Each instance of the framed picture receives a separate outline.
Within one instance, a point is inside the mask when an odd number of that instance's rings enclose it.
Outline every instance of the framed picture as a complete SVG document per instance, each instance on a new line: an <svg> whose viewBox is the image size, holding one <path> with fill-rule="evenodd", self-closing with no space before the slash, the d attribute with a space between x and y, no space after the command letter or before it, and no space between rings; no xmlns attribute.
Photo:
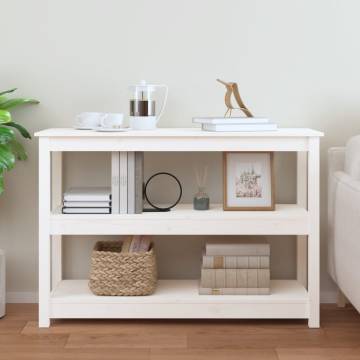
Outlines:
<svg viewBox="0 0 360 360"><path fill-rule="evenodd" d="M256 211L263 210L274 210L274 192L273 169L273 152L225 152L223 155L223 206L224 210L232 210L236 211L241 210L252 210Z"/></svg>

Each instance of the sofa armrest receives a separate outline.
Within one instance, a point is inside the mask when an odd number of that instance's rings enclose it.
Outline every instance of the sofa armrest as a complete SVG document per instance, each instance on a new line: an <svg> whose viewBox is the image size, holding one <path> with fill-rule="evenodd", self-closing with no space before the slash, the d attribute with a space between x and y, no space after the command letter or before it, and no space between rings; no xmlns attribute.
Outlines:
<svg viewBox="0 0 360 360"><path fill-rule="evenodd" d="M337 171L342 171L344 170L345 156L345 147L333 147L328 150L328 165L329 175L332 174Z"/></svg>

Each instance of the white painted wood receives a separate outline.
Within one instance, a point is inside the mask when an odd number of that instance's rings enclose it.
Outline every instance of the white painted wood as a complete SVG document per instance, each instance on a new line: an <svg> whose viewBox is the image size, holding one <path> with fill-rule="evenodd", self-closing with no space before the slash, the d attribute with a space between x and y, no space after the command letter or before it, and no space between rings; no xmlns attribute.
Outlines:
<svg viewBox="0 0 360 360"><path fill-rule="evenodd" d="M34 135L49 138L51 151L308 151L308 145L307 136L322 136L322 133L309 129L278 129L277 131L259 132L231 132L227 133L209 132L202 131L199 129L194 128L192 129L159 129L151 131L134 131L114 133L96 132L92 131L69 129L50 129L39 132Z"/></svg>
<svg viewBox="0 0 360 360"><path fill-rule="evenodd" d="M158 129L154 131L135 131L124 133L100 133L70 129L48 129L35 134L40 137L39 146L39 327L48 327L52 318L308 318L310 327L319 327L319 138L322 133L309 129L280 129L274 132L248 133L217 133L203 132L198 129ZM223 212L221 205L214 205L209 212L194 212L191 205L181 205L169 213L160 213L93 215L64 215L56 210L50 213L51 187L51 162L50 153L56 151L233 151L308 151L308 162L304 154L298 154L298 169L297 204L287 205L277 205L274 212ZM89 293L86 281L61 281L61 241L53 243L53 285L57 284L50 298L50 234L55 235L54 239L60 239L60 235L75 234L154 234L213 235L217 234L286 235L298 235L298 280L273 281L271 296L198 296L196 281L159 281L159 287L155 295L144 297L97 297ZM54 182L54 206L60 203L61 193L61 180ZM304 238L308 234L308 293L302 284L306 284L306 250ZM54 155L54 171L59 173L61 156ZM308 210L306 210L306 197L308 201Z"/></svg>
<svg viewBox="0 0 360 360"><path fill-rule="evenodd" d="M307 152L297 152L297 204L303 208L307 209ZM307 289L307 236L303 235L298 235L296 243L297 251L297 280Z"/></svg>
<svg viewBox="0 0 360 360"><path fill-rule="evenodd" d="M337 294L337 306L342 308L345 307L348 301L346 297L339 288Z"/></svg>
<svg viewBox="0 0 360 360"><path fill-rule="evenodd" d="M51 166L52 172L51 176L52 184L52 209L53 211L57 208L62 205L63 189L63 175L62 171L63 159L61 152L51 152L51 159L52 161ZM51 239L51 285L53 289L62 279L62 235L54 235Z"/></svg>
<svg viewBox="0 0 360 360"><path fill-rule="evenodd" d="M50 287L50 235L50 222L51 200L51 160L49 148L49 141L46 137L39 139L39 327L48 327L50 324L49 309Z"/></svg>
<svg viewBox="0 0 360 360"><path fill-rule="evenodd" d="M166 138L170 137L175 138L202 138L211 137L215 138L232 137L244 138L247 137L251 138L266 137L290 137L294 138L299 137L318 137L323 136L323 133L309 128L281 128L275 131L253 132L211 132L203 131L199 128L158 128L154 130L119 132L100 132L88 130L78 130L71 128L52 128L43 130L35 133L35 137L46 137L69 138L74 137L89 138L137 138L141 137L146 138L152 138L157 137Z"/></svg>
<svg viewBox="0 0 360 360"><path fill-rule="evenodd" d="M59 212L51 215L50 230L51 234L76 235L97 235L101 234L112 235L121 234L186 235L234 235L238 234L249 235L284 235L309 234L309 216L307 211L298 205L290 204L277 204L274 211L222 211L222 205L212 205L210 211L194 211L192 204L181 204L169 212L156 213L151 211L140 214L63 214Z"/></svg>
<svg viewBox="0 0 360 360"><path fill-rule="evenodd" d="M320 254L319 217L319 160L319 138L315 137L309 139L308 166L308 209L310 217L310 230L308 238L308 289L310 301L309 327L314 328L318 328L320 325L319 306L320 288L320 268L319 264Z"/></svg>
<svg viewBox="0 0 360 360"><path fill-rule="evenodd" d="M301 284L294 280L275 280L271 282L271 295L257 296L206 296L198 294L198 280L160 280L155 294L148 296L139 296L121 297L95 296L89 290L87 280L64 280L51 294L51 318L58 318L197 318L308 318L309 305L307 292Z"/></svg>

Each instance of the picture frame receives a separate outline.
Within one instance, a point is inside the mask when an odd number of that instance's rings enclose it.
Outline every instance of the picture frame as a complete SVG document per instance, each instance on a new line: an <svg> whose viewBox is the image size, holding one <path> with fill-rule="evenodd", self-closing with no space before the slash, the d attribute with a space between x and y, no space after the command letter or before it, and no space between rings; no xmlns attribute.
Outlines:
<svg viewBox="0 0 360 360"><path fill-rule="evenodd" d="M275 191L273 161L273 152L223 152L223 210L228 211L273 211L275 208Z"/></svg>

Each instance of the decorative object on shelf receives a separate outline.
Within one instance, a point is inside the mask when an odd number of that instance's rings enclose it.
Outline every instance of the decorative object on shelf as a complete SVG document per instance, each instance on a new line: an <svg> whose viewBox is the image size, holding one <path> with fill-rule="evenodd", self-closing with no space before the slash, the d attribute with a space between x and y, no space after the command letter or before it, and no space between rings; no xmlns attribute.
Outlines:
<svg viewBox="0 0 360 360"><path fill-rule="evenodd" d="M200 295L266 295L270 294L270 246L266 241L258 240L246 241L245 239L226 243L208 242L206 244L203 259L199 292Z"/></svg>
<svg viewBox="0 0 360 360"><path fill-rule="evenodd" d="M119 152L111 152L111 169L112 175L111 179L112 189L112 214L140 214L143 210L143 182L144 152L124 151Z"/></svg>
<svg viewBox="0 0 360 360"><path fill-rule="evenodd" d="M161 85L149 84L143 80L139 84L130 86L130 90L132 91L132 95L130 101L130 115L129 122L131 129L136 130L151 130L156 129L158 122L162 115L164 111L167 100L168 92L168 85ZM162 88L164 91L163 100L161 109L156 116L156 108L155 91Z"/></svg>
<svg viewBox="0 0 360 360"><path fill-rule="evenodd" d="M107 214L111 213L111 189L107 187L75 187L67 190L63 195L63 205L62 210L63 214Z"/></svg>
<svg viewBox="0 0 360 360"><path fill-rule="evenodd" d="M127 131L129 128L122 128L123 122L123 113L112 113L90 112L82 112L75 117L75 121L74 128L80 130L92 130L109 132L120 131Z"/></svg>
<svg viewBox="0 0 360 360"><path fill-rule="evenodd" d="M89 285L90 290L96 295L105 296L133 296L150 295L155 291L157 280L157 274L155 252L152 244L148 251L135 252L131 251L122 252L123 243L120 241L98 241L95 245L92 255Z"/></svg>
<svg viewBox="0 0 360 360"><path fill-rule="evenodd" d="M261 117L254 117L250 111L243 102L240 96L237 84L234 82L225 82L219 79L216 80L226 86L225 103L228 109L223 117L199 117L193 118L193 122L201 124L202 130L216 132L238 132L271 131L277 130L277 125L269 121L269 119ZM233 109L239 109L245 113L246 117L231 117ZM231 99L233 95L239 107L233 107Z"/></svg>
<svg viewBox="0 0 360 360"><path fill-rule="evenodd" d="M194 211L195 210L208 210L210 205L210 200L208 195L205 190L206 188L206 184L208 168L205 165L202 172L197 168L195 170L196 180L198 188L198 192L194 195L193 202Z"/></svg>
<svg viewBox="0 0 360 360"><path fill-rule="evenodd" d="M26 104L39 104L38 100L26 98L9 98L5 95L11 93L18 89L14 88L12 89L0 92L0 195L4 190L4 172L12 169L15 165L16 160L27 160L27 155L22 144L17 139L13 129L16 129L25 139L31 139L30 133L21 125L13 121L10 110L18 106Z"/></svg>
<svg viewBox="0 0 360 360"><path fill-rule="evenodd" d="M253 117L252 113L250 111L246 106L241 98L239 91L238 86L236 82L226 82L222 80L218 79L216 80L226 87L225 102L225 104L227 108L227 110L224 116L226 117L227 116L231 117L233 108L234 109L238 109L242 111L248 117ZM237 103L238 107L234 107L232 104L231 99L232 95L233 95Z"/></svg>
<svg viewBox="0 0 360 360"><path fill-rule="evenodd" d="M182 186L178 178L174 175L170 173L166 172L158 172L150 177L145 184L144 190L144 194L145 198L148 203L152 208L152 209L147 208L143 210L145 211L143 212L164 212L169 211L173 208L180 202L182 195ZM176 181L177 186L178 184L179 193L175 201L169 206L163 206L163 207L156 205L150 200L149 191L149 186L152 180L157 177L161 176L165 176L164 175L169 177Z"/></svg>
<svg viewBox="0 0 360 360"><path fill-rule="evenodd" d="M224 210L274 210L274 187L273 164L273 152L225 152L223 156L223 206Z"/></svg>

